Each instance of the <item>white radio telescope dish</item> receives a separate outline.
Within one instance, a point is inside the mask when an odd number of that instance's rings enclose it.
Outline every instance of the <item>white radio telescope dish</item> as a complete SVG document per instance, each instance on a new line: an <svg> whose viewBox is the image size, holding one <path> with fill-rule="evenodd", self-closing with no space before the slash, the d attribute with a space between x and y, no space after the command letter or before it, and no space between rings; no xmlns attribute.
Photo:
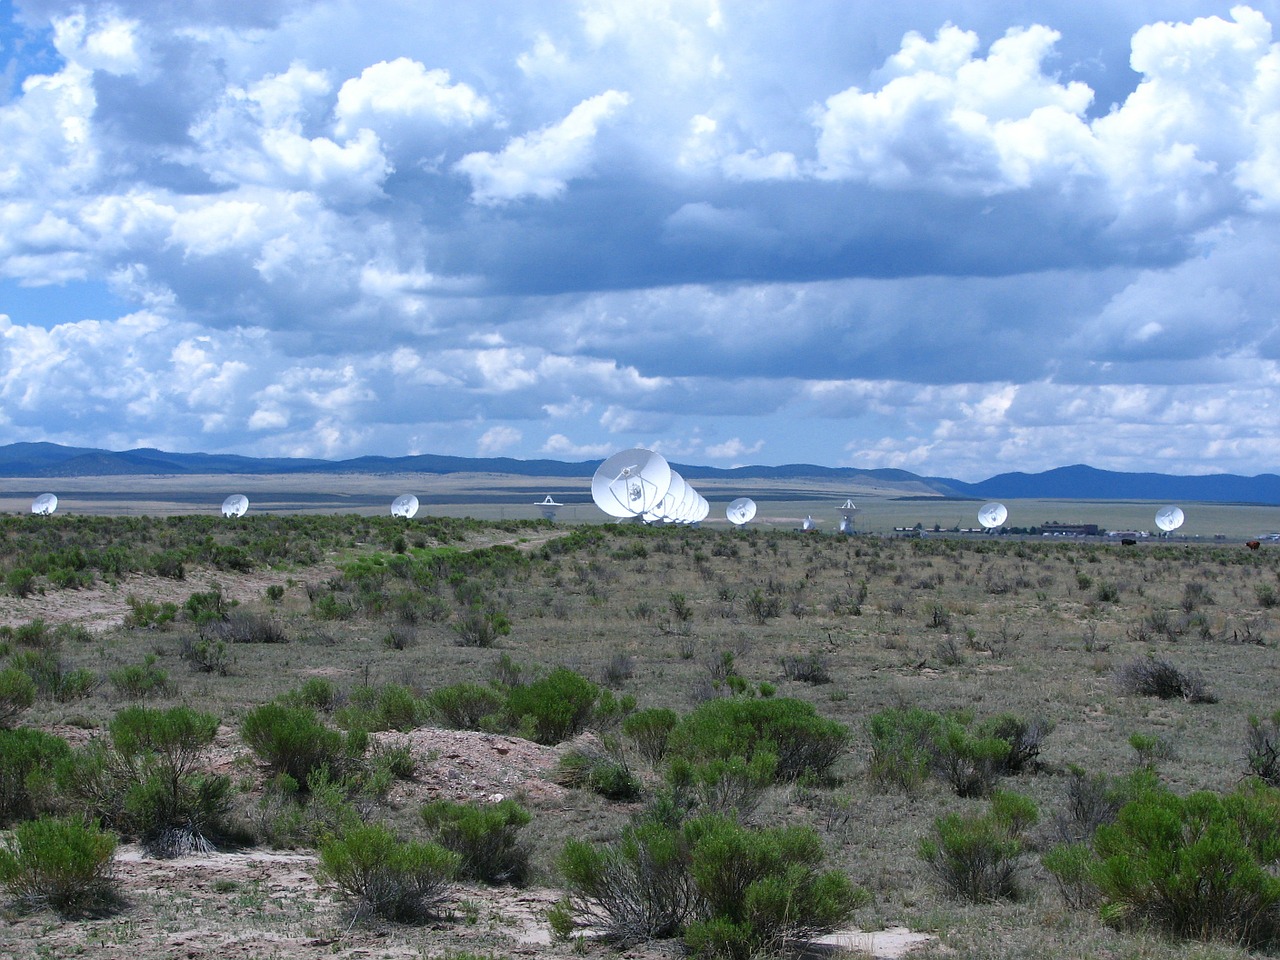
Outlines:
<svg viewBox="0 0 1280 960"><path fill-rule="evenodd" d="M393 517L399 517L407 519L413 518L419 510L419 501L417 497L411 494L407 494L399 496L392 502L390 510Z"/></svg>
<svg viewBox="0 0 1280 960"><path fill-rule="evenodd" d="M620 518L633 517L652 512L666 494L671 483L672 471L666 460L659 454L645 449L631 449L613 455L604 461L597 470L592 481L592 496L597 506L608 515Z"/></svg>
<svg viewBox="0 0 1280 960"><path fill-rule="evenodd" d="M1169 505L1160 509L1155 516L1155 522L1159 529L1165 532L1171 532L1181 527L1185 519L1184 512L1178 507L1174 505Z"/></svg>
<svg viewBox="0 0 1280 960"><path fill-rule="evenodd" d="M854 521L857 508L851 499L847 499L845 503L838 509L841 516L839 531L843 534L848 534L853 533Z"/></svg>
<svg viewBox="0 0 1280 960"><path fill-rule="evenodd" d="M805 531L811 531L815 529L817 523L811 515L808 515L802 523L802 529Z"/></svg>
<svg viewBox="0 0 1280 960"><path fill-rule="evenodd" d="M990 502L981 507L978 513L978 521L985 529L993 529L1002 526L1008 517L1008 511L1004 504L997 502Z"/></svg>
<svg viewBox="0 0 1280 960"><path fill-rule="evenodd" d="M47 516L54 513L58 504L58 498L53 493L45 493L37 497L33 502L31 506L31 512L38 515Z"/></svg>
<svg viewBox="0 0 1280 960"><path fill-rule="evenodd" d="M750 498L742 497L731 502L726 509L726 516L729 521L736 526L744 525L753 519L756 514L757 504Z"/></svg>
<svg viewBox="0 0 1280 960"><path fill-rule="evenodd" d="M551 522L555 520L559 509L564 504L556 502L549 493L542 502L541 500L535 505L538 506L543 517Z"/></svg>
<svg viewBox="0 0 1280 960"><path fill-rule="evenodd" d="M242 517L247 511L249 507L249 499L245 496L240 494L236 494L227 497L224 501L221 509L222 515L227 518L235 518Z"/></svg>

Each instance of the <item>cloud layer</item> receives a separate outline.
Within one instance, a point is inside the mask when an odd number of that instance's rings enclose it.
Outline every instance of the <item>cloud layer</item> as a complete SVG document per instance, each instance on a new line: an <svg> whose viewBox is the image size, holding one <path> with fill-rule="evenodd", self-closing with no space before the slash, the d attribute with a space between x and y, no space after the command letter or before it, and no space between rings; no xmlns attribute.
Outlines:
<svg viewBox="0 0 1280 960"><path fill-rule="evenodd" d="M637 444L703 464L801 462L896 468L969 479L1071 463L1183 473L1280 471L1280 126L1280 59L1274 2L1232 7L1192 0L1073 4L1052 0L992 13L955 0L858 11L837 0L803 4L629 3L612 0L519 4L499 24L474 5L400 0L172 4L17 1L0 29L0 392L0 439L328 457L426 452L591 459Z"/></svg>

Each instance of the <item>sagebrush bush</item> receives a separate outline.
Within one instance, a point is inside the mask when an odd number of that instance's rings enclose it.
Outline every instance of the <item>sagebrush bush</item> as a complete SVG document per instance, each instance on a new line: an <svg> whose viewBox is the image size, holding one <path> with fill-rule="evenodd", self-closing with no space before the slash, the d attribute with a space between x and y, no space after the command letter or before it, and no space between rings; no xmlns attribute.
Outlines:
<svg viewBox="0 0 1280 960"><path fill-rule="evenodd" d="M996 791L992 797L989 811L982 815L949 814L936 820L931 835L920 842L920 854L948 893L971 902L980 903L1017 897L1019 893L1017 878L1021 867L1022 833L1039 819L1034 803L1021 795Z"/></svg>
<svg viewBox="0 0 1280 960"><path fill-rule="evenodd" d="M111 865L116 845L115 838L84 818L43 818L18 824L11 836L0 845L0 882L22 905L33 908L49 908L63 915L72 916L100 912L113 907L117 901L117 882Z"/></svg>
<svg viewBox="0 0 1280 960"><path fill-rule="evenodd" d="M867 723L872 752L868 773L874 783L912 791L931 775L946 781L960 797L982 797L991 792L1000 777L1020 773L1035 766L1045 737L1053 726L1045 720L1028 721L1011 714L999 714L976 723L969 714L941 714L917 708L890 708L874 714Z"/></svg>
<svg viewBox="0 0 1280 960"><path fill-rule="evenodd" d="M1215 703L1218 697L1209 692L1202 677L1197 672L1181 670L1167 660L1152 656L1136 658L1121 665L1116 671L1115 682L1122 692L1136 695L1156 697L1162 699L1181 699L1191 703Z"/></svg>
<svg viewBox="0 0 1280 960"><path fill-rule="evenodd" d="M591 718L601 689L590 680L567 668L558 667L543 678L509 689L505 709L513 728L528 728L536 742L547 745L553 745L582 732Z"/></svg>
<svg viewBox="0 0 1280 960"><path fill-rule="evenodd" d="M1248 719L1248 729L1246 735L1245 757L1248 773L1263 780L1272 786L1280 787L1280 710L1264 720L1252 715Z"/></svg>
<svg viewBox="0 0 1280 960"><path fill-rule="evenodd" d="M679 722L679 718L675 711L664 708L653 708L634 712L622 721L622 733L631 740L642 757L653 766L658 766L665 757L671 732Z"/></svg>
<svg viewBox="0 0 1280 960"><path fill-rule="evenodd" d="M421 811L422 818L433 840L460 857L458 877L486 883L523 883L528 874L529 850L520 840L519 832L532 821L531 814L515 801L508 798L496 803L457 803L443 799L427 804Z"/></svg>
<svg viewBox="0 0 1280 960"><path fill-rule="evenodd" d="M840 723L821 717L810 703L792 698L735 698L715 699L702 704L681 720L670 735L668 750L670 755L692 761L725 760L736 756L749 760L759 751L771 753L777 758L775 777L777 781L793 781L805 776L822 777L845 752L850 738L849 730Z"/></svg>
<svg viewBox="0 0 1280 960"><path fill-rule="evenodd" d="M437 844L399 840L387 827L377 824L352 826L341 835L322 842L319 848L319 869L322 877L336 885L342 895L352 902L357 916L366 914L393 921L414 922L430 918L445 898L459 866L460 857Z"/></svg>
<svg viewBox="0 0 1280 960"><path fill-rule="evenodd" d="M1114 924L1129 926L1152 925L1180 937L1258 945L1275 941L1280 932L1280 882L1272 868L1280 857L1280 791L1254 780L1225 795L1205 790L1181 797L1161 786L1153 786L1122 807L1115 824L1100 826L1094 840L1095 859L1088 872L1101 897L1103 918Z"/></svg>
<svg viewBox="0 0 1280 960"><path fill-rule="evenodd" d="M843 922L866 897L841 872L820 869L823 857L820 839L811 828L797 826L763 830L748 829L732 819L711 815L682 822L657 809L635 820L617 843L600 845L571 839L557 862L569 893L553 921L563 935L576 923L598 929L609 939L623 943L682 937L687 949L699 955L740 960L778 950L785 943L831 929Z"/></svg>
<svg viewBox="0 0 1280 960"><path fill-rule="evenodd" d="M810 828L799 825L750 831L731 819L711 816L688 822L684 832L690 847L690 869L701 904L700 917L688 924L684 934L685 946L696 955L746 960L828 931L843 923L867 897L842 871L820 869L824 858L820 837Z"/></svg>
<svg viewBox="0 0 1280 960"><path fill-rule="evenodd" d="M34 703L36 695L36 683L25 671L10 667L0 671L0 729L11 727L20 715Z"/></svg>
<svg viewBox="0 0 1280 960"><path fill-rule="evenodd" d="M742 821L750 820L758 808L768 789L776 780L777 756L761 749L748 760L739 756L693 763L682 758L673 758L667 773L667 782L684 805L701 812L718 814Z"/></svg>
<svg viewBox="0 0 1280 960"><path fill-rule="evenodd" d="M321 767L337 770L345 755L342 735L319 721L311 709L269 702L246 713L241 728L241 738L275 773L286 774L299 784L306 784L311 773Z"/></svg>
<svg viewBox="0 0 1280 960"><path fill-rule="evenodd" d="M108 679L117 695L127 699L138 699L163 693L168 687L168 673L156 665L157 659L155 655L149 653L142 664L130 664L112 671L108 675Z"/></svg>
<svg viewBox="0 0 1280 960"><path fill-rule="evenodd" d="M11 730L0 729L0 827L5 827L14 822L35 816L50 796L52 785L52 769L71 755L71 749L63 738L34 729L20 728Z"/></svg>
<svg viewBox="0 0 1280 960"><path fill-rule="evenodd" d="M626 802L638 799L642 791L640 782L632 773L618 751L607 746L589 742L580 742L563 754L558 762L554 777L555 781L564 786L587 789L609 800Z"/></svg>
<svg viewBox="0 0 1280 960"><path fill-rule="evenodd" d="M505 704L505 698L502 693L489 686L465 682L437 689L426 697L426 704L431 713L447 728L459 730L480 730L485 728L486 721L500 716Z"/></svg>

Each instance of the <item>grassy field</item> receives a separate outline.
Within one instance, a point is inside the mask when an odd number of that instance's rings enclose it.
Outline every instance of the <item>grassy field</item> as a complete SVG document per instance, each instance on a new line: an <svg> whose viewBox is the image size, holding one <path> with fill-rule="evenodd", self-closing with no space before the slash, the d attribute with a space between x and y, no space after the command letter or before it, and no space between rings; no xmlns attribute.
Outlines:
<svg viewBox="0 0 1280 960"><path fill-rule="evenodd" d="M741 530L574 524L442 520L443 506L406 525L381 516L252 516L230 523L206 517L0 517L0 570L32 569L29 595L0 598L9 662L26 649L12 631L36 619L87 626L56 643L60 670L92 675L83 697L40 697L20 722L84 742L133 700L108 678L151 657L168 681L147 706L193 705L221 718L220 764L235 780L237 817L261 825L266 777L237 736L247 713L317 677L330 681L346 701L397 684L420 698L461 681L485 682L515 665L532 677L563 665L645 708L668 707L683 715L738 686L803 700L850 731L850 745L826 779L770 788L755 819L809 825L819 832L829 862L871 893L853 920L863 931L902 925L935 938L911 955L928 958L1237 958L1252 954L1232 944L1186 941L1101 920L1097 910L1067 907L1040 859L1058 840L1054 821L1066 813L1072 768L1120 778L1147 762L1173 791L1230 790L1244 777L1247 718L1280 709L1276 596L1280 591L1280 546L1212 542L1215 534L1239 539L1277 527L1274 509L1186 505L1188 541L1120 545L1044 539L803 535L788 527L818 506L763 496L760 522ZM306 845L275 861L294 886L262 867L257 881L129 870L132 905L113 917L77 920L10 911L0 923L0 955L33 956L43 937L65 956L312 956L439 956L610 955L608 944L530 945L509 933L530 902L550 903L560 883L554 864L566 838L615 839L641 802L619 803L580 788L550 794L532 780L517 791L531 811L532 881L523 895L467 888L446 920L429 927L354 923L310 877ZM1021 896L974 906L941 888L918 849L939 816L985 812L987 800L962 797L933 778L907 792L871 777L868 720L880 710L909 707L984 718L1007 712L1052 725L1035 768L1001 784L1032 799L1040 812L1020 862ZM277 642L229 641L224 671L201 669L190 650L201 635L186 600L212 590L278 629ZM1011 523L1052 520L1147 528L1158 504L1095 504L1010 501ZM862 529L968 525L977 503L860 500ZM1155 657L1203 679L1213 703L1135 695L1116 682L1125 666ZM483 551L503 543L516 549L457 578L413 581L388 563L443 547ZM409 836L422 834L416 809L437 790L430 773L450 763L447 751L421 757L418 783L363 811ZM461 646L459 626L477 602L511 623L489 646ZM177 605L176 619L147 625L130 618L140 599ZM662 778L622 739L626 759L652 796ZM54 585L74 549L86 559L73 587ZM627 957L669 956L659 943L631 949ZM837 501L821 501L826 530L835 529ZM399 477L369 496L403 493Z"/></svg>

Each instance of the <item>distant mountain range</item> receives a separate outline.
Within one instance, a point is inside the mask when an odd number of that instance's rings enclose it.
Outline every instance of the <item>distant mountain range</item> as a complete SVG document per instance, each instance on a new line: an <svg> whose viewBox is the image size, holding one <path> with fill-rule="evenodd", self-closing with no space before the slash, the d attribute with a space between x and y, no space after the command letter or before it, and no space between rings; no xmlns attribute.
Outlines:
<svg viewBox="0 0 1280 960"><path fill-rule="evenodd" d="M923 477L903 470L868 470L801 464L723 468L672 463L685 479L846 480L852 484L876 483L902 495L937 496L971 499L1063 499L1148 500L1280 504L1280 476L1271 473L1250 477L1227 474L1192 476L1104 471L1084 465L1062 467L1035 474L1017 472L1001 474L975 484L944 477ZM24 442L0 445L0 477L46 478L88 476L340 473L486 473L533 477L592 477L600 461L573 462L423 455L400 457L369 456L339 461L297 458L260 458L231 455L169 452L146 448L123 451Z"/></svg>

